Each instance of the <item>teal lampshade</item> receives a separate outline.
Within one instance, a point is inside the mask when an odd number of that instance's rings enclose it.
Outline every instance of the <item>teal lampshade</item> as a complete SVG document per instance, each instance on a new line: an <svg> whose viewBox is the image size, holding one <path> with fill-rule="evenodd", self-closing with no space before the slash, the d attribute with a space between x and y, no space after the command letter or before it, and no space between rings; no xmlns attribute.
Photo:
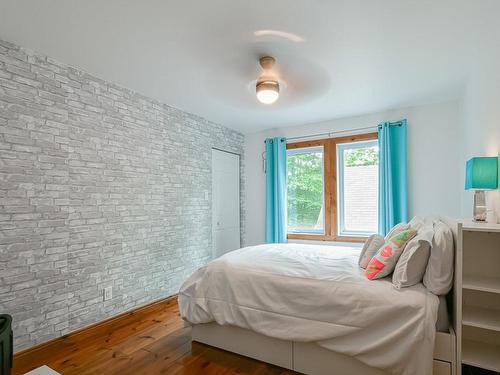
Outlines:
<svg viewBox="0 0 500 375"><path fill-rule="evenodd" d="M465 189L498 189L498 157L474 157L467 161L466 166L466 170Z"/></svg>

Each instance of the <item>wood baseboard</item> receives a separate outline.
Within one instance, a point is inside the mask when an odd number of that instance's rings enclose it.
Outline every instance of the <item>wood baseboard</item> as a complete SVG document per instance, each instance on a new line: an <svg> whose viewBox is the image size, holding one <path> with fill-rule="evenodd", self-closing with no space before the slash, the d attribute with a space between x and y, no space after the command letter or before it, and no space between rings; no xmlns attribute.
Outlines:
<svg viewBox="0 0 500 375"><path fill-rule="evenodd" d="M14 367L18 364L22 363L28 358L32 361L44 356L48 352L60 350L72 345L76 342L80 341L85 338L90 338L94 336L99 336L125 325L129 324L133 321L138 321L142 318L152 313L156 310L160 310L173 303L176 303L177 295L163 298L114 316L107 319L79 329L62 336L21 351L14 353Z"/></svg>

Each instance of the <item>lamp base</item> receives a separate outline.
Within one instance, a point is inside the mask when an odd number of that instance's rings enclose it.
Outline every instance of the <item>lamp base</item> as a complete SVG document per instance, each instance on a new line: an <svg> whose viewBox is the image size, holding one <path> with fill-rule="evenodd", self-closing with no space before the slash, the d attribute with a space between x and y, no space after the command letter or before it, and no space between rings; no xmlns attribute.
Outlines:
<svg viewBox="0 0 500 375"><path fill-rule="evenodd" d="M473 216L473 220L474 222L485 223L487 222L487 212L485 195L485 191L483 190L475 190L474 193L474 201Z"/></svg>

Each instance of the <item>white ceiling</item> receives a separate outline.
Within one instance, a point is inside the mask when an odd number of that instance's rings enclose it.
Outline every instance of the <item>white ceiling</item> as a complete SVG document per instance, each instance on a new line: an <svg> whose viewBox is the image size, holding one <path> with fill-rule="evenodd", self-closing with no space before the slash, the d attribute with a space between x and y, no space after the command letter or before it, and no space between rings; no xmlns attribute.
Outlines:
<svg viewBox="0 0 500 375"><path fill-rule="evenodd" d="M497 0L462 1L458 0L315 0L213 0L209 1L117 0L0 0L0 38L35 50L173 106L247 133L269 128L307 123L399 107L456 98L461 95L462 86L482 36L481 18L499 9ZM267 53L276 57L283 88L279 101L270 107L257 102L254 91L255 80L260 72L257 57ZM294 34L290 37L257 32L271 30Z"/></svg>

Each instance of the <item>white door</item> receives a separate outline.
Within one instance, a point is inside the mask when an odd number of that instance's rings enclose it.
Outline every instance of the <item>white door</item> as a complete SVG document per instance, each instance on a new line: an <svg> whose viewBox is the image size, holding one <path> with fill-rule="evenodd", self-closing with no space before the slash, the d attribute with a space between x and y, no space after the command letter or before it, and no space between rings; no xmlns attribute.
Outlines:
<svg viewBox="0 0 500 375"><path fill-rule="evenodd" d="M218 257L230 251L240 248L240 156L232 153L212 149L212 180L213 244L213 257Z"/></svg>

